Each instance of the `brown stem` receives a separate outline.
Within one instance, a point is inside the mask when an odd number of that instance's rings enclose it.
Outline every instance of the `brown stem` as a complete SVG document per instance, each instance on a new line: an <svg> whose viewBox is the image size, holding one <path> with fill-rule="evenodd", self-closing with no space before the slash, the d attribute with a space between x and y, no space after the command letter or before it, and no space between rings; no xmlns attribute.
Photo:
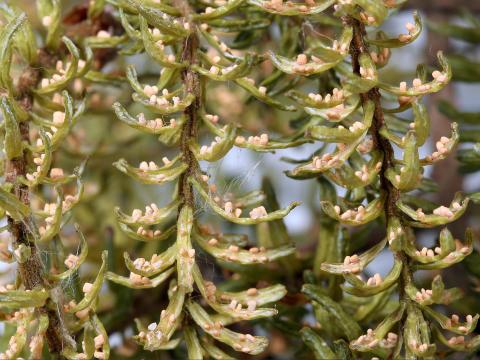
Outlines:
<svg viewBox="0 0 480 360"><path fill-rule="evenodd" d="M198 112L201 107L202 89L200 79L197 72L191 70L191 65L198 63L197 54L197 50L199 46L199 40L196 31L195 23L191 22L190 26L192 33L185 39L181 57L181 61L188 64L182 72L182 81L186 92L195 96L193 102L184 110L184 114L186 121L183 127L181 135L181 149L183 162L188 165L187 169L182 175L179 182L179 194L182 199L182 205L187 205L193 208L194 204L194 196L192 186L188 183L188 178L195 175L198 170L199 166L194 154L190 149L189 145L191 141L197 137L198 123ZM176 7L180 10L183 16L188 20L191 10L187 1L180 0L175 2Z"/></svg>
<svg viewBox="0 0 480 360"><path fill-rule="evenodd" d="M20 278L26 290L31 290L37 287L51 289L45 269L42 262L31 231L28 227L26 221L16 221L8 215L8 222L9 230L12 235L15 249L21 245L27 246L31 252L30 257L23 263L18 263L18 270ZM62 307L57 305L54 299L49 298L45 306L38 309L38 313L48 315L49 325L46 331L46 338L50 353L57 357L61 357L60 354L68 338L68 334L62 323ZM43 67L49 67L53 64L55 59L44 50L40 50L38 66L26 68L19 78L16 100L25 111L30 111L33 106L33 95L32 91L38 84L41 74L39 69ZM12 191L23 204L30 206L29 187L18 182L18 176L26 176L27 154L26 148L20 157L12 159L6 161L5 181L14 184ZM19 123L22 141L29 142L29 124L28 120Z"/></svg>
<svg viewBox="0 0 480 360"><path fill-rule="evenodd" d="M385 207L386 221L394 217L403 218L396 205L400 197L400 191L393 186L386 176L387 169L394 167L394 150L390 142L385 138L381 136L379 132L381 128L385 123L383 110L381 104L381 95L378 87L374 87L367 92L360 94L362 106L365 108L367 102L372 101L375 107L372 124L369 131L373 141L374 147L383 153L382 167L379 174L381 190L386 196L384 208ZM360 68L359 57L363 54L370 56L368 45L365 41L366 34L365 27L361 22L354 18L348 16L343 18L344 25L353 27L353 36L350 48L350 52L352 59L352 64L353 72L360 76ZM395 257L402 261L403 265L403 270L399 282L399 291L401 300L407 300L408 298L404 291L405 285L411 281L412 275L409 267L408 258L402 250L394 253Z"/></svg>

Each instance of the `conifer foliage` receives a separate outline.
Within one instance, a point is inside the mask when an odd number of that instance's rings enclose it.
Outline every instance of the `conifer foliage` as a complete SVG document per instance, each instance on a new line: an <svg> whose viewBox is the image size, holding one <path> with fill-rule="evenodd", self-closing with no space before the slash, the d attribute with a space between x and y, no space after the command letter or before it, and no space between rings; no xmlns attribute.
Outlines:
<svg viewBox="0 0 480 360"><path fill-rule="evenodd" d="M465 213L470 197L458 192L449 204L435 204L424 196L435 188L425 169L448 157L459 141L458 125L452 121L450 136L433 139L436 148L428 156L420 157L420 148L429 143L431 122L423 100L426 95L442 90L452 78L451 65L440 51L435 70L419 64L415 78L392 84L386 70L397 48L407 46L420 36L424 24L416 12L402 34L389 35L378 28L405 3L400 0L306 0L302 2L275 0L92 0L68 12L61 0L36 0L40 31L15 2L0 3L0 106L2 117L3 156L0 207L9 241L0 243L0 260L15 265L15 281L0 287L0 317L5 323L5 348L0 349L0 359L32 358L103 359L115 358L108 339L114 331L135 329L132 339L124 339L123 352L142 359L157 351L171 358L229 359L276 352L268 344L279 329L292 357L326 359L376 358L432 359L456 352L475 352L480 346L480 336L473 335L479 314L452 314L448 305L462 298L461 289L445 287L440 270L459 263L473 252L474 233L467 228L463 239L455 239L447 226ZM321 192L315 254L297 252L282 220L301 203L293 202L281 209L271 183L265 179L261 190L239 193L221 190L211 164L226 160L235 147L259 153L303 146L318 147L306 160L285 159L285 176L298 182L314 179ZM114 220L115 241L106 240L103 229L94 229L104 242L89 255L89 239L83 235L82 205L94 199L85 197L84 176L90 176L88 166L102 151L72 152L73 136L81 141L77 124L101 112L134 139L145 139L152 147L135 157L117 157L112 165L122 180L110 186L159 189L143 209L135 208L129 197L116 199L105 218ZM367 274L370 263L388 253L394 258L388 274ZM98 108L100 91L107 91L115 86L122 91L108 110ZM124 310L122 303L145 297L149 290L154 298L152 308ZM433 229L437 243L431 248L419 246L418 234L420 229ZM420 287L417 271L435 272L429 288ZM75 168L63 170L61 157L79 158ZM95 276L89 282L81 271L93 264ZM314 316L318 326L302 326L304 319ZM215 270L206 264L205 259L215 261ZM117 328L121 315L127 324ZM256 116L253 126L245 116ZM104 133L106 143L116 140ZM111 61L119 71L107 69Z"/></svg>

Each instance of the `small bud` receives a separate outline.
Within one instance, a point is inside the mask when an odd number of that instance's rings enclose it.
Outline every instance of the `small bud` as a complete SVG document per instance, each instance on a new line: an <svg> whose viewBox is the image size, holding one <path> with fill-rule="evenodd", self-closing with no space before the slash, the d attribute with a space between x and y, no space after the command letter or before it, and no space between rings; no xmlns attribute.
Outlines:
<svg viewBox="0 0 480 360"><path fill-rule="evenodd" d="M41 20L42 24L44 27L48 27L52 24L52 20L51 16L47 15L48 16L44 16Z"/></svg>
<svg viewBox="0 0 480 360"><path fill-rule="evenodd" d="M97 336L94 339L95 348L97 349L101 347L102 347L105 342L104 336L101 334Z"/></svg>
<svg viewBox="0 0 480 360"><path fill-rule="evenodd" d="M62 168L52 168L50 171L50 176L52 179L56 179L61 178L64 176L64 173Z"/></svg>
<svg viewBox="0 0 480 360"><path fill-rule="evenodd" d="M62 125L64 123L65 119L65 113L60 111L55 111L53 114L53 123L58 126Z"/></svg>
<svg viewBox="0 0 480 360"><path fill-rule="evenodd" d="M41 88L45 88L45 87L49 86L50 82L49 79L45 78L44 77L41 81L40 86L41 84Z"/></svg>
<svg viewBox="0 0 480 360"><path fill-rule="evenodd" d="M453 212L448 208L444 206L441 206L433 210L433 214L444 217L450 218L454 216Z"/></svg>
<svg viewBox="0 0 480 360"><path fill-rule="evenodd" d="M235 216L235 217L239 218L241 216L242 210L243 209L237 208L236 208L234 212Z"/></svg>
<svg viewBox="0 0 480 360"><path fill-rule="evenodd" d="M299 65L303 65L307 64L308 60L306 55L304 54L300 54L297 56L296 63Z"/></svg>
<svg viewBox="0 0 480 360"><path fill-rule="evenodd" d="M100 30L96 35L97 37L102 38L110 38L111 36L111 35L108 31L102 30Z"/></svg>
<svg viewBox="0 0 480 360"><path fill-rule="evenodd" d="M71 254L69 254L67 258L64 262L67 268L71 269L76 266L77 262L78 264L79 257L75 255Z"/></svg>
<svg viewBox="0 0 480 360"><path fill-rule="evenodd" d="M254 311L256 310L257 302L254 300L248 300L247 303L247 310L250 311Z"/></svg>
<svg viewBox="0 0 480 360"><path fill-rule="evenodd" d="M165 166L170 164L171 162L167 157L163 157L162 159L162 163L163 162Z"/></svg>
<svg viewBox="0 0 480 360"><path fill-rule="evenodd" d="M93 284L86 282L83 286L82 291L87 294L88 293L93 289Z"/></svg>
<svg viewBox="0 0 480 360"><path fill-rule="evenodd" d="M246 295L252 296L256 296L258 294L258 290L255 288L249 288L246 293L248 294Z"/></svg>
<svg viewBox="0 0 480 360"><path fill-rule="evenodd" d="M251 219L257 219L262 217L267 216L267 212L265 208L262 206L255 208L249 213Z"/></svg>
<svg viewBox="0 0 480 360"><path fill-rule="evenodd" d="M148 171L149 169L148 163L146 161L142 161L139 166L139 169L143 171Z"/></svg>

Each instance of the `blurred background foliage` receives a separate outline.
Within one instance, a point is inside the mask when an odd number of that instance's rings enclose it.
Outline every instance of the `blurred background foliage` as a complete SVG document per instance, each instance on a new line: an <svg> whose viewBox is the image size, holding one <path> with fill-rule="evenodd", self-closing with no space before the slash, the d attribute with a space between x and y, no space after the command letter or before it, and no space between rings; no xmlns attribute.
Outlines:
<svg viewBox="0 0 480 360"><path fill-rule="evenodd" d="M73 94L87 94L88 106L68 140L56 154L55 165L71 171L85 158L89 159L84 173L85 195L82 203L75 208L74 217L88 240L90 251L87 266L82 267L80 278L93 278L99 266L101 250L109 249L109 270L120 274L125 273L123 254L125 250L140 257L162 250L151 247L159 245L134 242L120 231L115 220L113 209L118 206L126 211L142 207L152 199L169 199L173 188L141 186L114 168L111 163L122 157L135 165L142 160L171 156L168 150L152 137L142 135L121 122L114 116L111 106L116 100L127 106L131 100L131 89L125 81L124 72L127 64L135 64L140 80L152 78L160 69L145 56L117 56L120 49L100 49L95 51L98 70L108 76L108 83L97 85L88 81L74 85ZM408 1L405 7L383 26L386 32L397 33L411 17L412 9L419 8L428 25L418 41L408 47L399 49L388 67L382 70L382 76L392 84L415 74L415 64L423 62L432 63L437 50L443 49L453 68L453 82L443 92L428 97L434 138L450 133L450 120L460 123L461 144L455 158L437 163L432 170L433 179L438 182L438 189L430 194L432 200L442 203L449 202L456 190L472 193L480 190L480 1L444 1ZM294 200L301 200L304 204L285 219L286 232L281 221L267 233L258 226L257 233L276 237L288 234L297 247L301 261L285 258L273 272L252 270L246 275L260 279L282 278L290 293L278 305L280 316L250 326L260 326L271 334L270 348L257 358L282 359L310 359L310 355L297 334L304 321L313 325L314 319L304 297L299 292L306 270L312 269L314 251L318 240L318 222L320 218L319 187L316 180L296 181L284 176L283 171L292 167L281 158L301 159L315 150L310 144L300 147L278 151L274 154L259 154L236 148L210 171L226 191L230 189L252 190L261 186L270 194L274 188L280 207ZM166 304L165 286L150 290L135 291L109 283L104 286L103 294L97 311L110 335L113 358L164 359L183 357L182 349L162 354L145 352L129 339L133 332L132 319L136 317L149 319L149 313L158 314ZM287 135L290 122L294 126L303 120L250 99L245 91L216 82L207 89L207 97L211 112L237 123L251 133L267 132ZM453 310L463 313L476 313L480 307L480 258L477 241L475 250L464 262L444 271L446 287L456 286L465 289L465 298L451 305ZM87 1L63 1L65 33L73 39L106 28L114 29L119 35L122 31L115 14L106 14L96 29L85 27L82 22L86 15ZM480 217L479 206L470 206L465 216L450 228L454 235L462 236L465 226L472 226L478 240L480 233ZM259 50L284 46L273 42L272 38L258 37L255 31L232 39L238 48L253 43ZM229 270L217 268L207 255L202 255L203 267L219 278L228 279L222 287L234 289L241 284L241 276L231 277ZM381 235L365 231L353 234L355 251L361 250L378 241ZM33 0L16 0L17 5L21 7L37 30L43 32ZM393 259L380 256L368 267L371 273L390 268ZM340 26L334 18L320 15L314 31L322 32L322 24ZM427 246L433 242L433 233L419 230L420 241ZM292 31L292 37L302 37L301 31L312 31L313 23L302 23L298 34ZM264 79L273 71L268 61L257 78ZM437 273L429 272L422 281L428 285ZM435 146L430 140L422 151L427 155ZM6 279L12 276L6 267L1 272ZM276 86L286 90L294 84L284 83ZM267 245L269 240L263 235L260 239ZM229 229L223 224L222 230L236 230L233 226ZM299 324L290 319L302 319Z"/></svg>

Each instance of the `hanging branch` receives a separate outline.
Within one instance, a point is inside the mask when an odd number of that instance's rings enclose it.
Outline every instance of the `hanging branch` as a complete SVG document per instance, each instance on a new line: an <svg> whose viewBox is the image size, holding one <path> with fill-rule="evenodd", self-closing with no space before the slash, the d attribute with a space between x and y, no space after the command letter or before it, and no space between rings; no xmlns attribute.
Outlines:
<svg viewBox="0 0 480 360"><path fill-rule="evenodd" d="M25 261L19 264L19 273L21 281L27 290L42 288L48 289L52 286L48 282L47 272L42 263L32 232L36 226L29 218L17 220L8 215L9 232L12 236L15 248L25 247L30 254ZM19 77L15 100L21 107L23 111L27 113L31 111L33 106L33 91L37 86L41 78L40 68L46 68L52 66L56 60L46 51L41 49L38 58L38 62L28 66ZM54 354L60 355L66 343L72 343L68 331L63 325L62 306L57 306L54 299L50 299L48 304L38 309L40 316L44 314L48 316L48 325L45 335L50 351ZM29 187L19 181L19 177L27 177L27 149L25 148L18 157L8 158L5 164L5 182L14 184L11 191L21 203L30 208ZM29 144L29 118L18 122L20 141Z"/></svg>
<svg viewBox="0 0 480 360"><path fill-rule="evenodd" d="M6 4L1 7L0 12L6 23L0 34L0 107L3 117L5 180L0 189L0 212L7 217L8 225L1 230L8 231L12 240L12 250L2 246L2 261L17 263L18 273L14 283L0 287L0 304L4 320L17 330L11 336L6 350L0 354L1 358L16 359L27 355L33 359L41 358L46 351L54 358L66 358L109 357L109 349L105 329L95 313L99 292L102 285L105 270L106 252L102 254L102 266L93 284L86 282L83 287L84 297L77 303L62 291L62 282L71 279L85 260L88 252L87 242L76 228L82 244L78 256L71 252L64 261L64 272L58 262L60 255L56 256L47 251L44 259L40 252L51 250L52 243L64 253L61 229L67 224L71 209L82 200L83 189L82 174L85 163L75 169L71 175L65 174L62 168L53 166L55 162L53 154L68 135L83 110L83 102L74 102L67 89L76 77L81 77L90 69L92 52L88 47L83 49L83 60L77 47L68 37L63 37L59 28L61 10L59 2L38 1L38 12L42 18L42 23L47 29L44 40L45 47L39 49L30 24L25 14L16 7ZM83 353L77 353L77 345L72 336L81 329L85 330ZM24 68L17 79L11 68L13 55ZM39 201L30 201L32 196L36 197Z"/></svg>
<svg viewBox="0 0 480 360"><path fill-rule="evenodd" d="M386 222L389 223L395 219L403 218L397 206L400 196L400 191L390 181L387 176L388 169L394 169L395 160L393 147L388 139L383 137L380 133L380 129L385 126L384 113L381 104L381 96L379 87L375 86L365 93L359 93L364 112L368 102L372 101L374 105L374 109L372 125L369 130L373 143L373 149L378 149L382 155L382 165L378 175L380 183L381 190L385 195L384 207L386 216ZM342 18L344 24L353 28L353 37L350 46L350 52L352 59L352 69L355 74L361 77L361 67L359 59L361 55L366 56L373 62L368 45L365 40L366 36L365 25L358 20L349 16ZM401 250L395 252L395 256L399 261L403 263L402 282L398 285L402 300L407 300L404 290L404 286L412 281L409 265L409 261L404 252Z"/></svg>
<svg viewBox="0 0 480 360"><path fill-rule="evenodd" d="M156 84L141 84L133 67L129 69L127 76L134 91L133 100L145 106L156 118L147 120L143 112L133 117L119 102L113 106L120 120L145 133L159 135L159 141L178 150L178 155L171 159L162 156L163 167L158 167L154 161L142 161L137 169L129 165L123 159L114 164L121 171L144 183L161 185L167 182L177 182L172 202L163 208L154 203L146 206L145 211L134 209L130 217L117 209L120 228L130 237L142 241L166 241L168 249L148 260L143 258L131 259L129 254L125 252L125 262L130 274L128 278L109 272L106 277L112 281L134 289L157 287L169 281L168 306L159 314L159 320L146 326L137 320L139 332L135 340L149 351L174 349L183 339L186 343L189 358L201 358L205 353L213 357L231 358L214 343L222 342L236 351L255 355L263 351L269 343L265 337L238 333L227 328L231 323L274 316L278 310L264 306L285 296L285 287L279 284L257 289L255 281L249 281L251 287L243 291L225 292L218 289L216 284L205 279L198 262L196 245L218 261L221 266L258 266L292 254L295 250L289 243L276 247L276 241L269 248L253 246L244 234L218 234L196 217L199 211L197 199L205 202L215 214L232 223L254 225L282 219L299 203L294 203L284 209L268 212L264 206L258 206L266 198L260 190L241 196L220 193L207 172L201 169L199 161L214 162L223 159L235 145L243 146L235 124L220 126L219 116L206 113L205 95L203 91L209 81L233 81L260 100L284 109L283 105L267 95L265 87L255 87L253 79L246 78L259 62L254 52L237 56L220 40L212 26L220 20L224 26L229 26L229 16L238 13L245 1L230 1L214 9L201 5L197 7L181 0L175 2L175 9L158 7L135 0L118 4L129 40L140 44L138 48L163 67ZM261 135L253 151L264 151L270 148L294 146L299 143L271 143L266 135ZM199 128L209 132L215 139L208 145L200 145ZM173 226L165 228L176 208L177 216ZM212 56L200 43L201 39L218 55ZM245 27L251 26L247 20Z"/></svg>

